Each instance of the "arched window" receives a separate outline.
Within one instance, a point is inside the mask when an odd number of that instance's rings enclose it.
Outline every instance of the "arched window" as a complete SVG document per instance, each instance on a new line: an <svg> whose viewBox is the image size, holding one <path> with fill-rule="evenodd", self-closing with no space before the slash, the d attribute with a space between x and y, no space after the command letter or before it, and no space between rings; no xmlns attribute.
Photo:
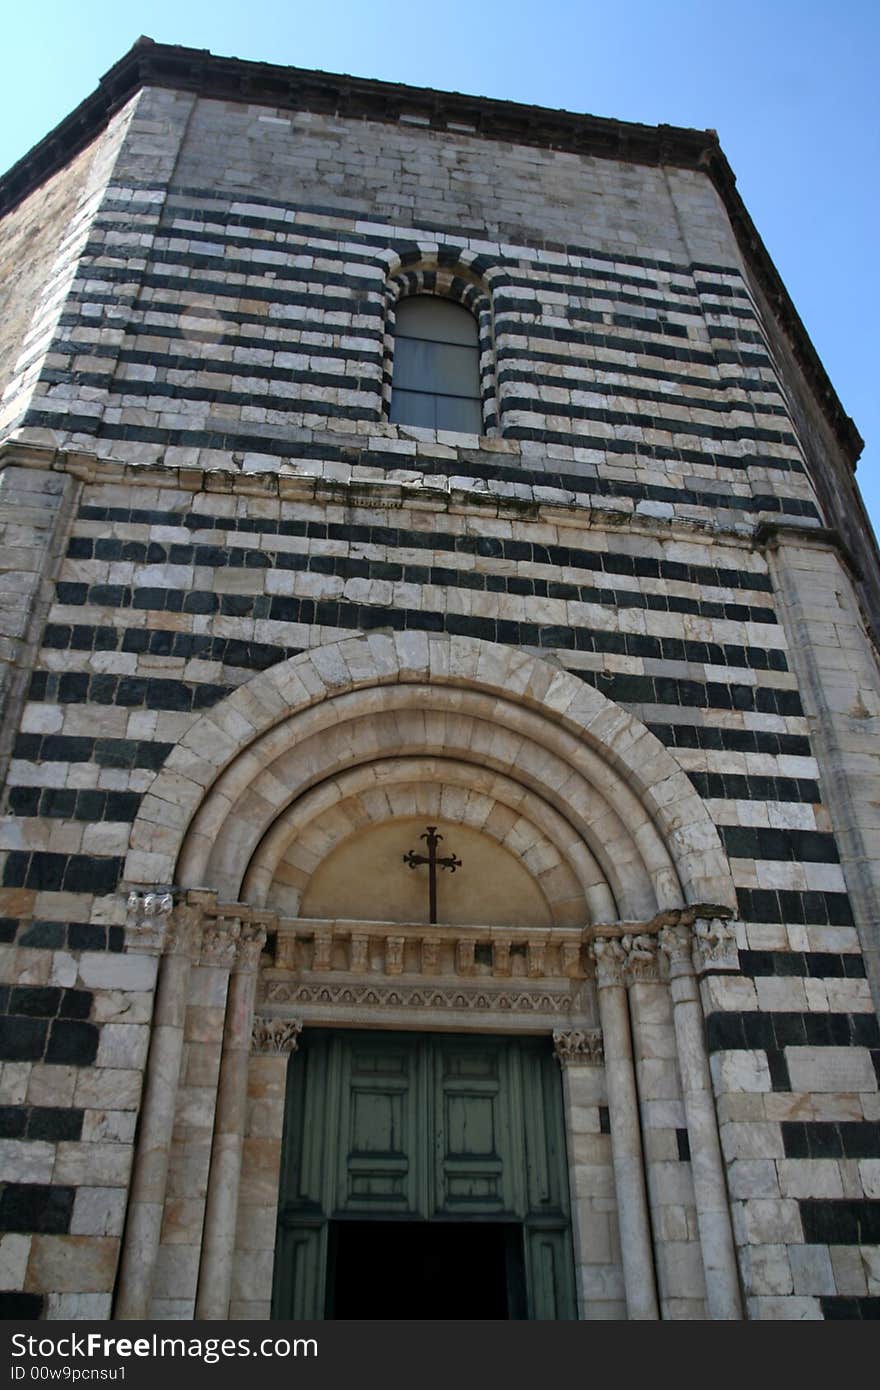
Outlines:
<svg viewBox="0 0 880 1390"><path fill-rule="evenodd" d="M480 385L478 331L476 321L470 312L459 304L431 295L406 297L397 304L391 399L389 419L392 423L409 424L435 429L480 434L484 432Z"/></svg>

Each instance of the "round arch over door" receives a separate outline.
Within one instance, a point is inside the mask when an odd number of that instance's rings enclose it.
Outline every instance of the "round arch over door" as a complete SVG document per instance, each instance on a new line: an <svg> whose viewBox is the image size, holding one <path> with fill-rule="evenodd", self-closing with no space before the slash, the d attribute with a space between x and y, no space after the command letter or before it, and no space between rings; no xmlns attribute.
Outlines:
<svg viewBox="0 0 880 1390"><path fill-rule="evenodd" d="M515 815L497 841L503 846L529 842L532 873L562 914L582 899L583 921L644 920L656 912L702 902L735 908L735 890L716 828L686 775L656 738L634 716L563 670L518 650L480 641L407 633L354 638L295 657L259 675L192 724L143 798L125 868L128 884L176 883L180 887L210 886L226 901L266 902L280 865L300 892L317 862L297 864L291 845L308 847L310 835L329 849L344 839L353 814L360 824L388 819L391 795L414 780L447 788L479 818L479 806L502 806ZM542 848L550 844L557 859L550 864Z"/></svg>

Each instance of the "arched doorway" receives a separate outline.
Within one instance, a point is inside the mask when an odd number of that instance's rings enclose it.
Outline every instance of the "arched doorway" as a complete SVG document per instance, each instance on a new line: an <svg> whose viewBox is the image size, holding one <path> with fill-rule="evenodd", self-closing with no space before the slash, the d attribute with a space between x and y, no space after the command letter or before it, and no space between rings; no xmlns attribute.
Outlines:
<svg viewBox="0 0 880 1390"><path fill-rule="evenodd" d="M566 1137L581 1316L619 1315L624 1304L616 1224L630 1199L625 1176L637 1174L642 1187L640 1240L650 1242L625 990L637 976L609 979L604 997L620 1005L608 1069L603 1062L596 978L588 949L596 938L630 940L639 959L664 922L729 915L736 903L730 871L711 817L680 766L636 718L569 674L523 652L473 640L377 633L303 654L266 671L192 724L142 801L125 867L129 886L175 883L174 901L235 937L239 927L264 932L265 948L252 988L232 969L229 1000L246 998L254 1038L244 1067L245 1023L232 1004L217 1013L224 1035L218 1103L225 1098L228 1117L196 1158L209 1188L204 1228L188 1262L200 1289L220 1289L210 1306L269 1317L275 1257L288 1048L315 1031L385 1033L519 1039L509 1051L561 1033L577 1082L565 1070ZM470 883L457 873L433 923L403 858L431 824L467 859ZM339 1215L337 1205L320 1206L327 1237L323 1258L314 1263L312 1309L327 1305L328 1262L356 1242L359 1214ZM668 990L639 970L635 1043L650 1042L656 1008L666 1057L675 1050ZM164 1174L192 1140L165 1106ZM152 1186L142 1205L156 1253L162 1244ZM675 1142L674 1118L659 1107L647 1117L666 1143ZM500 1210L494 1224L526 1227L531 1211L523 1206ZM635 1151L612 1163L608 1140L627 1131ZM335 1160L346 1150L336 1111ZM345 894L330 892L340 864ZM372 1221L385 1229L390 1213L383 1209ZM437 1097L416 1107L427 1115ZM162 978L178 967L166 958Z"/></svg>
<svg viewBox="0 0 880 1390"><path fill-rule="evenodd" d="M272 1314L280 1318L511 1318L570 1319L576 1317L567 1171L560 1077L549 1040L475 1035L306 1030L289 1068Z"/></svg>

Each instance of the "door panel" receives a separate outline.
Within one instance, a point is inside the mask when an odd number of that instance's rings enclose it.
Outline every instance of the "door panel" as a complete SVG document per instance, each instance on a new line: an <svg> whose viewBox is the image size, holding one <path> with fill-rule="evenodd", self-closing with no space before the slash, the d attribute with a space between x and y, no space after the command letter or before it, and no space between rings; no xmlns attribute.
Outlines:
<svg viewBox="0 0 880 1390"><path fill-rule="evenodd" d="M416 1213L417 1205L415 1156L420 1148L417 1127L419 1087L413 1073L419 1061L416 1053L398 1043L382 1045L381 1041L349 1043L341 1038L336 1044L334 1061L341 1074L341 1113L338 1134L347 1141L338 1147L339 1168L336 1201L338 1210Z"/></svg>
<svg viewBox="0 0 880 1390"><path fill-rule="evenodd" d="M389 1231L388 1221L410 1223L393 1248L424 1250L425 1270L459 1239L480 1241L479 1230L494 1221L507 1250L507 1316L560 1320L576 1317L560 1075L547 1040L308 1030L290 1064L280 1200L273 1317L322 1318L327 1289L340 1289L343 1302L351 1298L352 1274L337 1264L370 1247L370 1229ZM363 1234L345 1234L345 1223L353 1222ZM489 1235L474 1250L490 1251ZM487 1289L487 1308L499 1306ZM463 1227L476 1222L472 1236ZM435 1227L448 1225L448 1237Z"/></svg>
<svg viewBox="0 0 880 1390"><path fill-rule="evenodd" d="M433 1215L515 1214L510 1148L509 1096L503 1080L504 1049L485 1045L482 1040L443 1039L443 1045L434 1042L436 1111L435 1115L436 1167L434 1176Z"/></svg>
<svg viewBox="0 0 880 1390"><path fill-rule="evenodd" d="M531 1229L526 1227L526 1275L530 1318L538 1320L570 1320L575 1318L575 1293L569 1232L565 1230Z"/></svg>

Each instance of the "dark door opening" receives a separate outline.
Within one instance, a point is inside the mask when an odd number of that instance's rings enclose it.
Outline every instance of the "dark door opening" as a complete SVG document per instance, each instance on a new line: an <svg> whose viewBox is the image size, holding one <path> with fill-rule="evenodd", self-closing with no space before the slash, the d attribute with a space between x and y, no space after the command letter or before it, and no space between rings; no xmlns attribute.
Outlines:
<svg viewBox="0 0 880 1390"><path fill-rule="evenodd" d="M525 1282L522 1228L514 1223L388 1222L376 1221L336 1221L331 1223L325 1317L329 1319L392 1320L433 1319L522 1319L526 1317Z"/></svg>
<svg viewBox="0 0 880 1390"><path fill-rule="evenodd" d="M289 1068L272 1311L278 1319L500 1319L569 1320L577 1317L568 1202L568 1178L561 1078L548 1038L307 1029Z"/></svg>

